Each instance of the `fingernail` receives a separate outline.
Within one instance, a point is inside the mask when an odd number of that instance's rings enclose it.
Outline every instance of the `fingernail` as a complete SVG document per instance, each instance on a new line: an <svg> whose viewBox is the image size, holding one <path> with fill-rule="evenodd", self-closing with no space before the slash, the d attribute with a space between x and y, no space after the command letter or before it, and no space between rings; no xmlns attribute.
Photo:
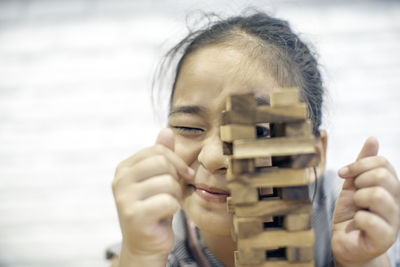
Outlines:
<svg viewBox="0 0 400 267"><path fill-rule="evenodd" d="M347 167L342 167L338 172L340 176L346 176L349 172L349 168Z"/></svg>

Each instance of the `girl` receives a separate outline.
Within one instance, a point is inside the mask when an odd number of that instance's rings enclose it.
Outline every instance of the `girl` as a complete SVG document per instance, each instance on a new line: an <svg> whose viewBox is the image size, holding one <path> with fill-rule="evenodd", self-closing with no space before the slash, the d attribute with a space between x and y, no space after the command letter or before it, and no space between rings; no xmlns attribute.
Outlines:
<svg viewBox="0 0 400 267"><path fill-rule="evenodd" d="M319 177L318 190L313 208L315 234L315 258L316 266L390 266L386 252L395 241L400 226L400 185L394 170L385 158L378 156L378 141L373 138L367 139L356 160L339 170L339 176L345 179L342 190L336 202L332 197L329 179L324 178L325 158L327 135L320 129L323 92L322 83L316 60L306 45L291 30L287 22L273 18L263 13L256 13L249 16L235 17L220 21L204 29L191 33L166 54L170 59L182 54L178 60L174 82L171 89L168 128L161 131L155 144L137 153L120 163L116 171L113 188L123 239L118 266L234 266L233 252L237 248L231 237L232 217L227 213L226 198L229 194L226 180L227 158L223 154L219 132L221 113L228 95L235 94L254 93L260 104L268 105L270 92L277 88L288 87L300 87L303 101L307 103L315 134L319 137L318 149L321 160L316 172ZM179 226L174 234L172 227L172 217L179 210L173 223ZM263 128L260 133L267 132Z"/></svg>

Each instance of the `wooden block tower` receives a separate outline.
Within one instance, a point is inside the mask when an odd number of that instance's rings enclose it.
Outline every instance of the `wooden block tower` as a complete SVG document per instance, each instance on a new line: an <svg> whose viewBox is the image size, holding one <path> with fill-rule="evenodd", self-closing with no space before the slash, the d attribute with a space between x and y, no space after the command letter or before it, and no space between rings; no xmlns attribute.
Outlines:
<svg viewBox="0 0 400 267"><path fill-rule="evenodd" d="M242 95L233 95L228 98L225 110L222 115L222 125L220 131L223 146L224 154L229 155L229 164L227 172L228 187L232 195L228 199L228 211L233 214L233 231L232 235L237 244L238 249L235 253L235 259L236 267L281 267L285 266L302 267L314 266L314 257L313 253L314 235L311 222L312 204L308 185L316 181L312 166L317 166L319 159L315 146L316 138L313 134L311 121L307 117L307 105L300 102L299 90L295 88L285 88L272 91L270 98L270 105L258 106L255 98L252 94Z"/></svg>

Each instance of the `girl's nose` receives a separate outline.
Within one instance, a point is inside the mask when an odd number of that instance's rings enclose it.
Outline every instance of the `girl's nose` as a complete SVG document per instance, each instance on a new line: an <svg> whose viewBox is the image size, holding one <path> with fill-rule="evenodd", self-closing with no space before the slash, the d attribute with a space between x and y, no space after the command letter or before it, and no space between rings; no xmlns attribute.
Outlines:
<svg viewBox="0 0 400 267"><path fill-rule="evenodd" d="M201 150L198 156L198 160L203 166L206 169L211 173L214 173L220 171L226 171L228 164L228 160L227 156L223 155L222 142L218 133L211 136L207 138L204 142Z"/></svg>

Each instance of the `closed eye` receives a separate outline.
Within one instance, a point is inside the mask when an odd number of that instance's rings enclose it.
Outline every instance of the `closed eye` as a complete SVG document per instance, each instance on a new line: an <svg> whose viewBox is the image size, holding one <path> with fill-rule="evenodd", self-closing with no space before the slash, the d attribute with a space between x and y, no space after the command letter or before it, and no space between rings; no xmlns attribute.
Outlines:
<svg viewBox="0 0 400 267"><path fill-rule="evenodd" d="M204 133L205 130L201 128L192 127L182 126L172 126L173 129L179 134L189 136L194 135L198 135Z"/></svg>

